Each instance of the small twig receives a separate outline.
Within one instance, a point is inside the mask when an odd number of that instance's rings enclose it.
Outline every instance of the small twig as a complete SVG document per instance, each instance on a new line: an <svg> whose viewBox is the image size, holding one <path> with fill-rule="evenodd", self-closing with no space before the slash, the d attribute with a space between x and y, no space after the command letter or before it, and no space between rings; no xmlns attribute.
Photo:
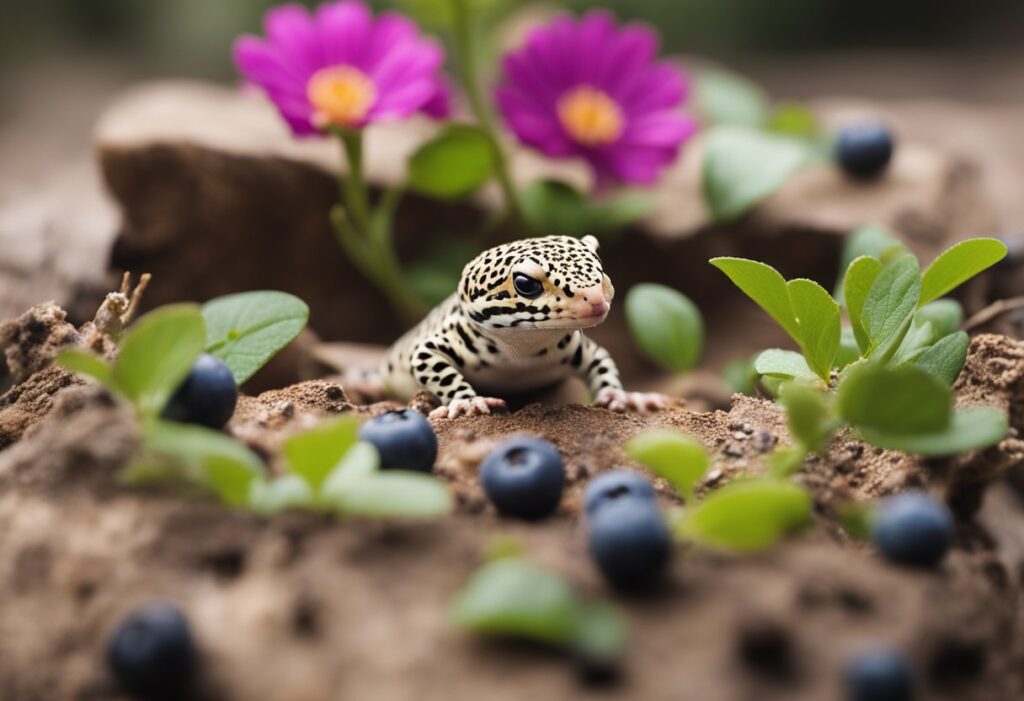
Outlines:
<svg viewBox="0 0 1024 701"><path fill-rule="evenodd" d="M975 314L962 324L961 328L965 331L969 331L977 327L985 324L997 317L1005 313L1018 309L1024 308L1024 296L1019 296L1010 298L998 300L987 306Z"/></svg>
<svg viewBox="0 0 1024 701"><path fill-rule="evenodd" d="M134 316L138 309L143 295L152 277L151 273L145 273L140 276L139 281L131 295L130 303L127 309L122 316L122 321L123 325L127 325ZM126 295L127 291L125 285L131 274L126 271L123 286Z"/></svg>

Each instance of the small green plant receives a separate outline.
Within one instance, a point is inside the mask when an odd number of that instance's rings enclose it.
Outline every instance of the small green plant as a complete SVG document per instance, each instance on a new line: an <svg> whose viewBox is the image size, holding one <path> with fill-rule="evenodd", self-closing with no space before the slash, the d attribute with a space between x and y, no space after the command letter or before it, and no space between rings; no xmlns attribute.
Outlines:
<svg viewBox="0 0 1024 701"><path fill-rule="evenodd" d="M635 285L627 295L625 305L626 316L634 342L644 354L670 372L681 373L695 366L699 359L703 348L703 319L696 305L686 296L671 288L659 284L646 283Z"/></svg>
<svg viewBox="0 0 1024 701"><path fill-rule="evenodd" d="M295 297L279 292L252 292L217 298L203 306L177 305L161 308L139 319L121 339L116 360L109 362L81 350L65 350L57 360L69 369L95 379L134 405L142 425L143 441L140 457L122 474L122 481L134 484L173 480L211 492L231 506L269 514L288 508L307 508L351 516L384 517L392 516L425 517L446 513L451 507L451 494L441 482L420 473L380 470L376 448L357 439L359 421L353 416L322 425L288 440L283 449L289 472L271 479L262 462L252 451L222 432L198 426L162 421L159 417L168 400L203 351L216 355L228 366L239 384L250 377L303 329L308 316L308 307Z"/></svg>
<svg viewBox="0 0 1024 701"><path fill-rule="evenodd" d="M828 140L813 114L804 106L791 102L772 105L765 91L742 76L720 68L710 68L696 73L695 104L705 124L710 125L706 139L702 177L703 197L713 218L718 221L729 221L740 217L787 182L793 174L806 166L823 160Z"/></svg>
<svg viewBox="0 0 1024 701"><path fill-rule="evenodd" d="M686 502L686 507L673 518L673 529L677 538L708 547L739 551L753 551L771 546L787 534L809 523L812 499L805 489L784 479L784 475L773 474L763 477L737 479L699 500L695 496L695 487L708 470L710 459L702 445L677 430L657 429L640 434L627 442L624 448L629 456L669 482Z"/></svg>
<svg viewBox="0 0 1024 701"><path fill-rule="evenodd" d="M773 454L773 470L783 475L798 467L808 452L819 451L840 426L850 425L875 446L931 455L947 455L990 445L1004 438L1008 424L1002 412L986 406L954 410L951 386L964 366L969 340L966 333L956 329L963 315L957 303L939 298L1001 259L1007 250L1000 240L982 238L966 240L945 251L922 272L916 258L894 240L876 229L863 229L854 238L851 248L861 249L845 255L849 260L841 285L848 325L843 329L840 304L815 282L801 279L786 281L776 270L762 263L738 258L716 258L711 261L786 330L802 352L770 349L758 355L754 368L779 392L796 445Z"/></svg>
<svg viewBox="0 0 1024 701"><path fill-rule="evenodd" d="M626 643L626 625L620 614L605 601L583 602L566 580L534 565L518 556L494 558L480 567L450 605L450 619L457 628L481 634L523 638L558 648L570 649L589 662L612 662L621 655Z"/></svg>
<svg viewBox="0 0 1024 701"><path fill-rule="evenodd" d="M448 488L434 477L418 472L395 470L381 471L378 453L372 445L358 440L359 418L345 417L321 425L291 438L284 444L283 453L289 471L272 479L255 483L250 493L250 506L259 512L267 514L290 508L301 508L333 512L346 516L375 517L434 517L451 511L452 499Z"/></svg>

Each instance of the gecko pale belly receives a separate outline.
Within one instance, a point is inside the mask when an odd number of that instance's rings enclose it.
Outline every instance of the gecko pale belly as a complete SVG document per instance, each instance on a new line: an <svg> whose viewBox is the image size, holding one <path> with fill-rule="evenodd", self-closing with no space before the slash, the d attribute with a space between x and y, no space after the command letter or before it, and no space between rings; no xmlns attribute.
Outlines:
<svg viewBox="0 0 1024 701"><path fill-rule="evenodd" d="M492 395L523 392L543 387L573 376L583 378L598 405L617 410L653 410L664 405L661 395L625 392L616 365L606 350L583 334L582 329L597 325L606 319L614 293L610 278L603 272L596 239L552 236L503 244L484 252L466 266L456 292L395 343L379 371L378 381L386 393L405 399L424 389L443 404L431 416L442 417L486 413L505 406L503 400Z"/></svg>

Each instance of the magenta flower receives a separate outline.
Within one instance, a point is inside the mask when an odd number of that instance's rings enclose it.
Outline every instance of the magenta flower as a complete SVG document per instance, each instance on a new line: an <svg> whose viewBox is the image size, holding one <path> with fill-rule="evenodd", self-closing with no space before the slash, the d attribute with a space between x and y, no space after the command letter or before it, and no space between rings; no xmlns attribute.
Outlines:
<svg viewBox="0 0 1024 701"><path fill-rule="evenodd" d="M601 186L614 181L643 184L653 182L661 170L675 159L682 143L696 131L696 122L679 110L689 86L681 70L668 62L654 62L658 41L652 30L636 25L618 26L607 12L592 9L579 22L565 16L532 31L523 47L503 58L504 77L495 94L506 123L521 141L553 157L582 157L590 163Z"/></svg>
<svg viewBox="0 0 1024 701"><path fill-rule="evenodd" d="M375 19L362 0L342 0L323 4L312 14L300 5L288 4L267 11L264 20L267 39L244 35L236 41L233 52L236 65L248 81L261 87L297 135L310 135L330 125L358 128L382 120L403 118L422 110L436 116L446 114L449 88L439 70L444 58L442 50L433 42L420 36L415 24L396 12L385 12Z"/></svg>

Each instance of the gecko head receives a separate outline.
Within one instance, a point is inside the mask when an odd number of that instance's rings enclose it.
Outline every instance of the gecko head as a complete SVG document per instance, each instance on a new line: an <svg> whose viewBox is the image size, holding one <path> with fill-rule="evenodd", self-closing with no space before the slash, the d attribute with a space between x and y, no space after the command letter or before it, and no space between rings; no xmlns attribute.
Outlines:
<svg viewBox="0 0 1024 701"><path fill-rule="evenodd" d="M607 317L614 292L610 279L604 272L598 253L598 242L592 235L579 239L563 236L549 236L508 243L485 251L465 267L459 289L459 298L464 311L473 321L488 330L510 329L580 329L597 325Z"/></svg>

